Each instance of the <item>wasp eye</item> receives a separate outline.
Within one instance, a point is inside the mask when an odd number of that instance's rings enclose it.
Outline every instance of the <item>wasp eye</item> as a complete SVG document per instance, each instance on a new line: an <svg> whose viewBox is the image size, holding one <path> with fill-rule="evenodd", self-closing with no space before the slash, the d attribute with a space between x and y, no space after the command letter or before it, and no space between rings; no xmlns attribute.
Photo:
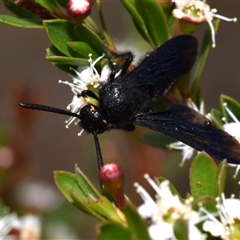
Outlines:
<svg viewBox="0 0 240 240"><path fill-rule="evenodd" d="M83 107L80 112L81 123L81 127L86 131L90 133L99 134L100 134L106 131L108 127L108 123L101 111L98 107L91 105L87 105Z"/></svg>

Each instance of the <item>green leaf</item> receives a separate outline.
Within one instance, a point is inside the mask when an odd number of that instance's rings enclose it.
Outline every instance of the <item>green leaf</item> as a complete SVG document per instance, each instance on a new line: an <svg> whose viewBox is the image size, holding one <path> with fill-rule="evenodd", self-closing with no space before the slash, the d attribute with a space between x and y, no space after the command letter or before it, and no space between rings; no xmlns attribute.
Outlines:
<svg viewBox="0 0 240 240"><path fill-rule="evenodd" d="M56 1L61 7L66 8L66 6L69 0L56 0Z"/></svg>
<svg viewBox="0 0 240 240"><path fill-rule="evenodd" d="M84 23L82 23L82 25L87 27L87 28L91 29L92 32L98 36L101 36L101 33L97 25L93 19L89 16L88 17L84 19Z"/></svg>
<svg viewBox="0 0 240 240"><path fill-rule="evenodd" d="M18 17L7 15L1 15L0 18L0 22L17 27L28 28L34 28L38 29L39 28L43 28L42 21L43 20L34 14L20 7L16 4L9 0L4 0L3 2L6 8L17 16Z"/></svg>
<svg viewBox="0 0 240 240"><path fill-rule="evenodd" d="M61 11L59 10L57 2L54 0L47 0L49 1L43 0L33 0L44 8L51 12L60 13Z"/></svg>
<svg viewBox="0 0 240 240"><path fill-rule="evenodd" d="M61 171L55 171L54 174L55 184L56 182L57 186L64 196L66 197L69 202L73 203L73 200L71 196L70 191L73 191L84 200L88 200L88 198L84 192L79 187L79 186L74 174L69 172Z"/></svg>
<svg viewBox="0 0 240 240"><path fill-rule="evenodd" d="M237 119L240 119L240 103L231 97L222 94L220 97L220 105L224 116L226 120L226 122L235 122L235 118L234 120L228 112L227 113L225 106L224 108L224 104L227 104L227 108L234 114Z"/></svg>
<svg viewBox="0 0 240 240"><path fill-rule="evenodd" d="M93 202L88 202L88 204L89 208L100 215L109 220L123 224L123 222L118 215L115 208L114 207L112 203L106 197L102 196L102 197L97 200L99 201Z"/></svg>
<svg viewBox="0 0 240 240"><path fill-rule="evenodd" d="M78 41L79 40L76 34L75 35L74 25L68 21L59 19L55 20L44 20L43 23L46 30L48 36L53 45L60 51L65 55L71 57L73 53L72 50L68 47L67 43L70 42Z"/></svg>
<svg viewBox="0 0 240 240"><path fill-rule="evenodd" d="M215 213L217 212L216 205L216 199L212 197L206 196L205 197L201 197L195 200L193 204L193 210L198 211L200 207L202 207L207 210L207 211L211 213Z"/></svg>
<svg viewBox="0 0 240 240"><path fill-rule="evenodd" d="M175 237L177 238L175 239L189 239L189 231L188 227L187 222L182 219L176 219L174 223L173 229Z"/></svg>
<svg viewBox="0 0 240 240"><path fill-rule="evenodd" d="M218 192L218 196L222 196L221 195L224 191L226 178L228 165L226 160L222 161L218 166L217 171L217 176Z"/></svg>
<svg viewBox="0 0 240 240"><path fill-rule="evenodd" d="M217 167L214 161L206 153L202 152L196 156L191 165L190 174L190 180L191 192L194 198L198 199L199 198L205 196L217 197L218 195L217 171Z"/></svg>
<svg viewBox="0 0 240 240"><path fill-rule="evenodd" d="M92 198L97 200L98 199L102 196L100 194L97 190L92 184L90 180L87 177L76 164L75 169L75 171L76 179L80 188L81 188L83 192L84 192Z"/></svg>
<svg viewBox="0 0 240 240"><path fill-rule="evenodd" d="M22 18L6 15L0 15L0 22L6 24L17 27L26 28L31 28L38 29L43 28L42 21L42 19L36 17L34 18Z"/></svg>
<svg viewBox="0 0 240 240"><path fill-rule="evenodd" d="M149 240L151 239L148 233L147 228L145 223L136 210L127 200L126 203L126 204L123 210L128 226L132 233L137 236L137 239L145 239L145 240L149 239Z"/></svg>
<svg viewBox="0 0 240 240"><path fill-rule="evenodd" d="M28 21L34 21L34 22L38 19L40 21L42 21L42 19L41 19L37 16L29 11L21 7L16 4L11 0L3 0L3 2L6 8L17 16L21 19L22 19L22 18L27 20L28 18Z"/></svg>
<svg viewBox="0 0 240 240"><path fill-rule="evenodd" d="M140 135L141 140L146 144L147 144L153 147L158 148L169 150L168 145L174 142L174 139L171 138L160 133L156 133L150 132L152 133L145 133Z"/></svg>
<svg viewBox="0 0 240 240"><path fill-rule="evenodd" d="M102 55L104 51L104 47L102 39L90 28L86 25L84 24L80 24L76 26L75 27L75 32L81 42L85 42L86 43L96 52L98 56ZM90 51L89 53L91 53Z"/></svg>
<svg viewBox="0 0 240 240"><path fill-rule="evenodd" d="M221 129L224 128L222 127L224 123L222 119L223 116L221 112L215 109L212 109L211 112L211 119L214 124Z"/></svg>
<svg viewBox="0 0 240 240"><path fill-rule="evenodd" d="M122 223L122 221L117 214L115 208L114 208L112 203L105 197L100 195L99 193L84 173L76 166L75 169L76 180L77 180L79 186L87 198L86 201L88 207L94 212L100 215L105 217L106 219ZM77 198L74 199L77 200Z"/></svg>
<svg viewBox="0 0 240 240"><path fill-rule="evenodd" d="M132 236L131 232L126 228L121 225L116 223L112 223L108 222L109 223L104 223L99 225L97 229L97 239L100 240L130 240L134 239Z"/></svg>
<svg viewBox="0 0 240 240"><path fill-rule="evenodd" d="M70 66L78 66L76 67L82 66L86 66L88 64L88 60L87 59L77 58L68 57L58 56L46 56L46 59L52 63L55 64L64 64L69 65L68 68L70 68Z"/></svg>
<svg viewBox="0 0 240 240"><path fill-rule="evenodd" d="M51 47L47 49L47 54L46 59L52 63L54 65L58 67L62 70L71 74L73 74L73 71L70 69L73 68L77 68L80 66L88 66L89 64L88 59L78 58L64 56L55 46L51 46Z"/></svg>
<svg viewBox="0 0 240 240"><path fill-rule="evenodd" d="M122 221L117 214L111 202L110 202L104 197L99 195L95 189L94 190L91 184L89 184L89 179L85 179L85 176L81 173L79 169L77 169L77 177L73 174L68 172L58 171L54 172L55 181L59 189L69 202L73 204L78 208L84 212L97 218L103 222L105 218L116 222L122 223Z"/></svg>
<svg viewBox="0 0 240 240"><path fill-rule="evenodd" d="M209 54L210 49L212 48L212 43L211 30L212 29L208 28L205 33L200 52L196 61L196 65L195 70L193 76L193 83L192 87L193 97L193 101L199 106L202 99L201 90L201 86L200 82L203 71L205 67L206 62ZM217 32L220 21L221 20L215 19L213 22L215 33Z"/></svg>
<svg viewBox="0 0 240 240"><path fill-rule="evenodd" d="M99 215L98 213L91 209L91 206L87 203L89 202L87 202L82 199L72 190L70 190L70 194L72 199L72 203L79 209L81 210L87 214L92 216L96 218L101 221L106 221L106 219L102 216L104 215Z"/></svg>
<svg viewBox="0 0 240 240"><path fill-rule="evenodd" d="M129 13L130 14L135 25L137 29L143 38L149 43L153 46L154 45L150 37L144 21L138 12L136 8L135 1L133 0L132 1L126 0L121 0L121 1L123 5Z"/></svg>
<svg viewBox="0 0 240 240"><path fill-rule="evenodd" d="M92 56L92 59L95 59L99 56L96 53L87 43L83 42L68 42L67 44L69 48L71 48L74 52L75 50L75 53L76 57L85 58L85 59L89 59L89 55L91 52Z"/></svg>
<svg viewBox="0 0 240 240"><path fill-rule="evenodd" d="M166 18L160 4L156 1L152 0L147 1L145 0L136 0L135 2L137 10L145 23L148 33L151 38L152 42L154 43L154 47L156 47L162 44L168 40L169 39L169 35Z"/></svg>

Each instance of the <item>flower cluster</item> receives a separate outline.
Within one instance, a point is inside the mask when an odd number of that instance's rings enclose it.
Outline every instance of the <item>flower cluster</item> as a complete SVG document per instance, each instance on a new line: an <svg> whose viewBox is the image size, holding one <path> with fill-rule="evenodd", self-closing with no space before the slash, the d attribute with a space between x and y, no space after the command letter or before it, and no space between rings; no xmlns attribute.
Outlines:
<svg viewBox="0 0 240 240"><path fill-rule="evenodd" d="M172 13L174 17L186 22L186 23L199 24L203 23L203 22L207 21L211 30L212 42L212 47L216 47L215 34L214 28L212 22L214 18L223 19L221 20L232 22L230 21L236 22L238 18L228 18L218 14L216 14L217 10L215 9L211 9L209 5L204 2L206 1L202 0L172 0L175 4L175 8Z"/></svg>
<svg viewBox="0 0 240 240"><path fill-rule="evenodd" d="M183 202L178 195L173 194L167 180L162 181L158 186L146 173L145 177L157 194L156 201L152 199L150 195L146 191L146 190L137 183L134 184L137 190L144 202L145 203L138 208L138 211L142 218L147 220L148 224L148 231L151 239L179 239L176 232L178 221L179 220L183 221L186 225L188 229L186 232L188 233L187 239L207 239L207 232L211 234L214 237L221 237L221 239L239 239L240 237L239 229L240 225L240 200L233 197L226 199L224 194L216 198L216 206L217 212L211 213L201 206L201 202L199 202L199 211L193 210L192 205L194 199L190 197Z"/></svg>
<svg viewBox="0 0 240 240"><path fill-rule="evenodd" d="M101 74L100 75L95 67L96 63L100 61L104 56L102 56L98 57L94 62L92 59L92 54L89 54L89 66L85 67L80 67L77 72L75 69L76 77L73 77L73 82L71 83L67 81L58 80L60 84L61 83L68 85L71 89L74 95L72 101L67 107L67 109L74 113L79 113L82 107L86 105L92 103L90 104L98 105L98 103L96 99L92 98L89 96L84 96L82 95L82 91L87 90L91 90L97 97L98 95L98 91L101 86L106 82L109 76L110 72L108 65L105 65L102 69ZM70 124L74 122L76 119L76 117L70 117L66 122L66 127L68 128ZM82 129L79 134L80 136L83 132L83 131ZM77 124L79 120L80 119L77 119Z"/></svg>
<svg viewBox="0 0 240 240"><path fill-rule="evenodd" d="M218 211L217 212L214 217L214 214L210 213L203 209L200 210L205 213L208 218L203 224L203 230L210 233L212 236L217 237L221 237L221 239L240 239L240 230L239 232L240 224L240 200L235 198L232 196L231 198L227 199L225 197L222 193L221 198L219 197L216 199L217 203L216 207Z"/></svg>
<svg viewBox="0 0 240 240"><path fill-rule="evenodd" d="M188 239L202 239L204 237L196 225L200 222L200 214L192 209L192 203L193 199L191 197L183 202L180 200L179 196L172 193L167 180L163 181L158 186L147 174L144 176L155 191L157 195L156 203L150 196L146 191L146 190L137 183L134 184L137 190L144 202L138 209L139 214L150 223L148 229L150 235L152 239L176 239L174 231L174 225L177 224L177 220L183 221L188 227Z"/></svg>
<svg viewBox="0 0 240 240"><path fill-rule="evenodd" d="M234 121L230 122L227 122L226 118L224 116L222 119L225 123L223 125L223 129L231 135L239 142L240 142L240 122L235 115L228 107L226 102L222 104L225 110L232 119ZM240 165L238 164L227 164L231 167L235 167L236 169L235 173L233 177L236 178L240 170Z"/></svg>
<svg viewBox="0 0 240 240"><path fill-rule="evenodd" d="M12 214L8 214L2 217L0 217L0 239L7 239L11 240L18 239L27 239L31 240L32 239L36 240L40 239L41 235L41 224L40 220L37 216L33 215L27 215L20 218L15 214L13 212Z"/></svg>

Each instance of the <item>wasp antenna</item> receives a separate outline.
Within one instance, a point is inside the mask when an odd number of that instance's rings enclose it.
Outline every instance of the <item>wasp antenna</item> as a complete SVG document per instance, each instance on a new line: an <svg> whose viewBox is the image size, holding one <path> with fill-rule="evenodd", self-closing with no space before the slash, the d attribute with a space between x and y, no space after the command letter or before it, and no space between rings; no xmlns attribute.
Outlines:
<svg viewBox="0 0 240 240"><path fill-rule="evenodd" d="M98 166L99 170L103 167L103 162L102 155L98 139L97 134L93 133L95 145L97 157L98 162ZM104 186L100 181L100 185L103 190Z"/></svg>
<svg viewBox="0 0 240 240"><path fill-rule="evenodd" d="M102 167L103 165L102 153L101 152L100 145L98 139L97 134L93 133L95 145L97 155L98 165L99 171Z"/></svg>
<svg viewBox="0 0 240 240"><path fill-rule="evenodd" d="M80 115L72 112L61 109L56 108L48 106L36 104L24 103L19 103L19 107L20 106L24 108L36 110L43 111L45 111L59 114L64 115L80 118Z"/></svg>

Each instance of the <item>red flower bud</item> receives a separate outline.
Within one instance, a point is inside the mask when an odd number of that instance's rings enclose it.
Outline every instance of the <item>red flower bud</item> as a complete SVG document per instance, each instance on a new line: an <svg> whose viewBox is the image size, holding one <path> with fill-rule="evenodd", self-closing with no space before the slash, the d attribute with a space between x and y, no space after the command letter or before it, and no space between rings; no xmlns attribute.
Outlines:
<svg viewBox="0 0 240 240"><path fill-rule="evenodd" d="M69 0L67 4L67 9L70 14L75 17L86 17L90 14L92 6L94 2L94 0Z"/></svg>
<svg viewBox="0 0 240 240"><path fill-rule="evenodd" d="M113 197L117 203L120 208L123 208L125 204L124 191L123 192L124 182L124 175L121 166L118 165L114 163L110 163L112 164L106 164L100 169L99 174L99 178L102 183L104 186L109 192Z"/></svg>

